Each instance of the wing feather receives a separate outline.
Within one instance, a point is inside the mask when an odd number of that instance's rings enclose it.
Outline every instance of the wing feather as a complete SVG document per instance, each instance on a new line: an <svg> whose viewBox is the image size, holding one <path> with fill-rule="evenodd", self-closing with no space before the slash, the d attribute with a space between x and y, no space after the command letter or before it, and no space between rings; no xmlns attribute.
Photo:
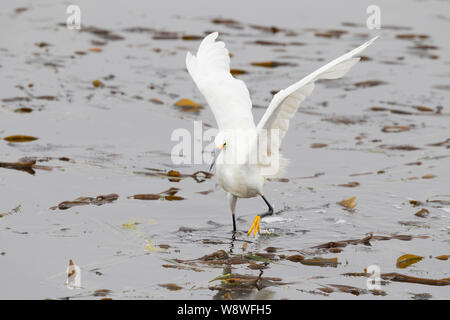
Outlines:
<svg viewBox="0 0 450 320"><path fill-rule="evenodd" d="M215 32L205 37L200 45L196 57L188 52L186 58L186 66L191 76L210 107L215 117L219 130L244 129L255 129L255 126L251 109L252 105L249 92L244 82L233 77L230 72L230 60L229 53L222 41L215 42L219 34Z"/></svg>
<svg viewBox="0 0 450 320"><path fill-rule="evenodd" d="M321 79L335 79L343 77L361 58L353 58L353 56L358 54L368 47L378 37L375 37L362 45L334 60L310 74L301 80L285 89L278 92L273 98L267 110L256 128L260 134L262 130L278 129L278 139L272 142L270 133L267 132L267 155L269 158L273 151L278 152L281 142L285 135L289 127L290 119L294 116L298 109L301 102L313 92L315 81ZM277 148L277 150L272 150L272 148Z"/></svg>

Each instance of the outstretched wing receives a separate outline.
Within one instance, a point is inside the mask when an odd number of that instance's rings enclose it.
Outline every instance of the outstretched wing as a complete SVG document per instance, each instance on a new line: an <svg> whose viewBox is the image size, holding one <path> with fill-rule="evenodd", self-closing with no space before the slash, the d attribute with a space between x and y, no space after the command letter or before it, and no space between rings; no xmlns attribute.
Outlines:
<svg viewBox="0 0 450 320"><path fill-rule="evenodd" d="M201 43L196 56L188 52L186 58L186 64L188 71L202 94L211 108L216 120L219 130L246 129L255 129L251 108L252 108L249 92L244 82L233 77L230 72L230 60L229 53L225 46L224 42L216 42L219 33L215 32L205 37Z"/></svg>
<svg viewBox="0 0 450 320"><path fill-rule="evenodd" d="M361 58L352 58L361 52L379 37L376 37L362 45L334 60L310 74L301 80L285 89L278 92L273 98L267 110L263 116L257 127L258 132L268 129L267 154L269 158L272 153L271 147L279 148L282 141L289 127L289 121L294 116L298 109L301 102L312 93L315 85L315 81L321 79L335 79L343 77ZM278 139L271 141L270 129L278 129Z"/></svg>

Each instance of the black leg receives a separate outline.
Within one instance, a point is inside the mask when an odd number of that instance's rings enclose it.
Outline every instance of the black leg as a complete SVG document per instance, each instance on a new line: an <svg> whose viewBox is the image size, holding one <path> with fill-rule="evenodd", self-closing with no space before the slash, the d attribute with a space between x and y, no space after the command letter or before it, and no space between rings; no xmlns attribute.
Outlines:
<svg viewBox="0 0 450 320"><path fill-rule="evenodd" d="M262 194L261 196L262 198L267 205L269 210L267 210L269 211L260 215L261 219L263 217L272 215L274 211L273 208L267 200Z"/></svg>
<svg viewBox="0 0 450 320"><path fill-rule="evenodd" d="M236 225L235 216L236 215L232 214L233 222L233 233L236 233L237 229L236 231Z"/></svg>

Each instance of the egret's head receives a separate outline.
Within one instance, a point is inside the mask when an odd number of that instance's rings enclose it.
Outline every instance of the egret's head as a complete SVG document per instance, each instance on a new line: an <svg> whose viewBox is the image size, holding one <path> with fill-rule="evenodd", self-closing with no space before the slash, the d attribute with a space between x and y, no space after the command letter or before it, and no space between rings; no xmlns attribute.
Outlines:
<svg viewBox="0 0 450 320"><path fill-rule="evenodd" d="M227 141L226 136L223 132L219 132L216 136L215 139L215 143L216 149L220 150L218 151L225 149Z"/></svg>

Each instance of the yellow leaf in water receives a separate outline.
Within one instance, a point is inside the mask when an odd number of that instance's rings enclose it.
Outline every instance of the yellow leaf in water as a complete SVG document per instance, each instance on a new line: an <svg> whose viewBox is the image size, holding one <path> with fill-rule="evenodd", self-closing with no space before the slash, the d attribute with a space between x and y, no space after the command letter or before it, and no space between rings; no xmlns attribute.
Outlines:
<svg viewBox="0 0 450 320"><path fill-rule="evenodd" d="M398 268L402 268L402 269L407 267L422 260L423 258L423 257L415 255L410 254L406 254L401 256L397 259L396 267Z"/></svg>
<svg viewBox="0 0 450 320"><path fill-rule="evenodd" d="M33 141L38 139L38 138L30 136L24 135L12 135L14 136L9 136L4 138L5 141L16 143L28 142Z"/></svg>
<svg viewBox="0 0 450 320"><path fill-rule="evenodd" d="M174 170L170 170L167 174L167 176L174 177L178 177L180 176L180 172Z"/></svg>
<svg viewBox="0 0 450 320"><path fill-rule="evenodd" d="M94 80L92 83L94 87L98 88L99 87L104 87L104 84L99 80Z"/></svg>
<svg viewBox="0 0 450 320"><path fill-rule="evenodd" d="M436 177L436 175L432 174L427 174L423 176L422 175L422 179L431 179Z"/></svg>
<svg viewBox="0 0 450 320"><path fill-rule="evenodd" d="M132 230L136 230L137 228L135 224L132 224L126 223L121 225L126 229Z"/></svg>
<svg viewBox="0 0 450 320"><path fill-rule="evenodd" d="M343 200L340 202L339 203L340 205L345 207L348 208L353 209L357 205L355 201L356 199L356 197L351 197L351 198L344 200Z"/></svg>
<svg viewBox="0 0 450 320"><path fill-rule="evenodd" d="M165 250L161 249L160 249L153 246L150 240L146 240L147 244L145 245L145 249L150 251L157 252L161 252Z"/></svg>
<svg viewBox="0 0 450 320"><path fill-rule="evenodd" d="M442 255L434 257L440 260L448 260L450 257L450 255Z"/></svg>
<svg viewBox="0 0 450 320"><path fill-rule="evenodd" d="M203 108L202 106L195 102L189 99L181 99L174 103L175 106L182 107L190 107L199 108Z"/></svg>

